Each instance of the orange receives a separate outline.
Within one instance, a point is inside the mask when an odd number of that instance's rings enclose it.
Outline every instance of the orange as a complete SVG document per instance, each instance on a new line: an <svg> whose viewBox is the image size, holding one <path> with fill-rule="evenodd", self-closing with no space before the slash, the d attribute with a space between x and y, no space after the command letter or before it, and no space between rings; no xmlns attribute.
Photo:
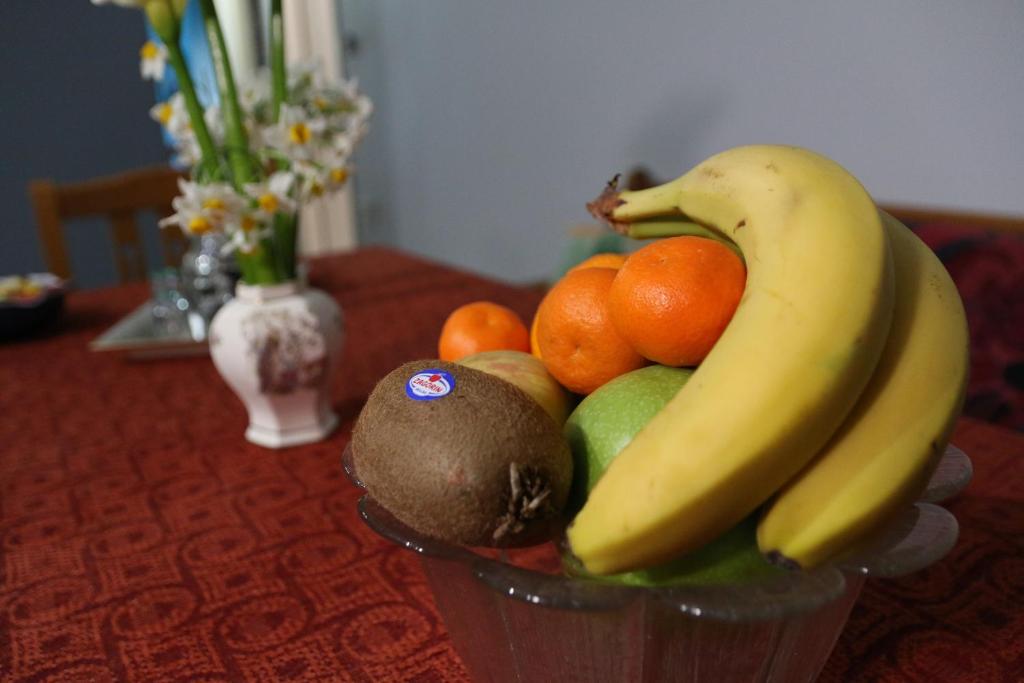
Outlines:
<svg viewBox="0 0 1024 683"><path fill-rule="evenodd" d="M570 269L567 273L582 269L596 267L604 267L616 269L620 268L627 258L625 254L606 252L600 252L589 257ZM535 315L532 322L530 330L530 349L532 354L540 360L542 357L537 339L537 331L539 315Z"/></svg>
<svg viewBox="0 0 1024 683"><path fill-rule="evenodd" d="M610 318L608 307L608 294L617 272L614 268L584 268L567 273L549 292L538 309L537 338L542 359L549 372L564 386L575 393L588 394L615 377L643 366L646 362L617 332Z"/></svg>
<svg viewBox="0 0 1024 683"><path fill-rule="evenodd" d="M607 267L617 269L621 267L627 259L627 255L618 253L606 252L602 252L593 255L571 268L568 272L580 269L594 267Z"/></svg>
<svg viewBox="0 0 1024 683"><path fill-rule="evenodd" d="M540 352L537 334L539 315L535 314L531 323L529 340L530 344L530 351L532 355L539 359L543 359Z"/></svg>
<svg viewBox="0 0 1024 683"><path fill-rule="evenodd" d="M439 340L439 359L449 361L456 361L466 356L484 351L501 350L516 350L526 352L530 351L529 333L521 318L509 308L489 301L479 301L464 305L454 310L445 321Z"/></svg>
<svg viewBox="0 0 1024 683"><path fill-rule="evenodd" d="M738 254L719 242L701 237L681 236L659 240L634 252L618 272L609 294L609 308L611 319L617 331L642 356L652 361L668 366L691 366L699 364L715 344L734 314L744 290L746 275L745 267Z"/></svg>

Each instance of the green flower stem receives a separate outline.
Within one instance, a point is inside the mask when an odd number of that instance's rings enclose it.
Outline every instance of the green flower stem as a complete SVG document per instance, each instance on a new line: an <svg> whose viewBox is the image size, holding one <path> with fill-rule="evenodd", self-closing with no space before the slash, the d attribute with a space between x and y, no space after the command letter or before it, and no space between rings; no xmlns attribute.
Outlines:
<svg viewBox="0 0 1024 683"><path fill-rule="evenodd" d="M296 279L296 251L298 227L298 213L291 214L278 214L274 216L273 237L275 245L276 270L283 280Z"/></svg>
<svg viewBox="0 0 1024 683"><path fill-rule="evenodd" d="M192 127L201 151L201 158L200 168L210 170L218 169L219 165L216 147L205 121L203 109L199 101L189 72L179 45L175 42L170 42L165 44L168 51L168 58L177 78L179 90L182 94Z"/></svg>
<svg viewBox="0 0 1024 683"><path fill-rule="evenodd" d="M188 0L170 0L170 4L173 12L179 23L180 23L184 16L188 4Z"/></svg>
<svg viewBox="0 0 1024 683"><path fill-rule="evenodd" d="M175 7L167 0L147 0L143 7L148 20L156 33L165 44L177 44L180 30L181 14L176 12Z"/></svg>
<svg viewBox="0 0 1024 683"><path fill-rule="evenodd" d="M287 87L285 64L285 48L284 25L281 0L272 0L271 5L270 32L273 104L272 119L274 123L278 122L280 114L281 107L285 100Z"/></svg>
<svg viewBox="0 0 1024 683"><path fill-rule="evenodd" d="M220 97L221 112L224 120L226 151L232 182L237 191L243 192L245 185L254 181L259 173L251 155L234 77L223 32L219 22L213 0L199 0L208 42L215 71ZM273 239L263 239L255 250L243 256L246 262L243 279L248 284L273 284L283 280L278 271L277 265L279 259Z"/></svg>
<svg viewBox="0 0 1024 683"><path fill-rule="evenodd" d="M238 191L242 191L245 184L254 181L255 171L252 161L233 74L224 37L217 15L213 0L199 0L220 94L220 104L225 126L226 150L231 171L233 185Z"/></svg>
<svg viewBox="0 0 1024 683"><path fill-rule="evenodd" d="M266 249L270 240L263 240L252 252L246 253L239 251L237 256L244 283L251 285L276 284L284 280L278 276L273 261Z"/></svg>
<svg viewBox="0 0 1024 683"><path fill-rule="evenodd" d="M252 258L250 254L247 254L239 250L235 252L235 258L241 274L241 280L247 284L253 282L254 272L252 264Z"/></svg>

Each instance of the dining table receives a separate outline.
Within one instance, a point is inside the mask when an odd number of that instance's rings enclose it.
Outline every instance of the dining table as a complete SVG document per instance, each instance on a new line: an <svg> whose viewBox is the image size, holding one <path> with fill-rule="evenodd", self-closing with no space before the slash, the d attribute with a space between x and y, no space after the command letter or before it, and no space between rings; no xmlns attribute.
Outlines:
<svg viewBox="0 0 1024 683"><path fill-rule="evenodd" d="M60 324L31 338L0 343L0 681L469 681L436 607L416 554L376 535L360 519L356 504L362 493L343 473L341 457L361 408L377 381L402 362L436 357L440 329L451 310L470 301L487 300L508 306L528 322L543 296L543 288L507 283L389 246L366 246L309 260L309 282L334 297L344 313L343 355L331 388L340 427L323 441L274 451L245 441L246 412L206 355L137 360L91 349L89 343L150 297L145 282L69 292ZM960 522L959 540L946 558L904 578L868 580L819 681L1019 682L1024 679L1024 434L963 416L951 438L973 461L974 478L965 490L945 504Z"/></svg>

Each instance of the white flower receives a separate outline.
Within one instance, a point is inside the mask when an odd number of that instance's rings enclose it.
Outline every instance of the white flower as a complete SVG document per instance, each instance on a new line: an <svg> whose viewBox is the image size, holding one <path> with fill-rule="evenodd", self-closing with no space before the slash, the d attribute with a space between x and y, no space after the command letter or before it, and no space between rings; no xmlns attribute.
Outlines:
<svg viewBox="0 0 1024 683"><path fill-rule="evenodd" d="M246 208L233 216L230 223L226 224L225 229L230 238L222 249L222 253L229 253L236 250L240 250L244 253L250 253L256 248L261 240L272 237L271 221L259 213L259 211Z"/></svg>
<svg viewBox="0 0 1024 683"><path fill-rule="evenodd" d="M225 183L214 183L203 185L181 179L179 183L180 195L172 200L172 206L175 212L172 216L163 219L158 223L162 227L174 224L179 225L185 233L200 234L215 231L223 231L226 225L233 224L246 209L246 200L238 195L232 187Z"/></svg>
<svg viewBox="0 0 1024 683"><path fill-rule="evenodd" d="M345 132L340 132L332 136L331 147L327 153L327 160L330 162L340 163L344 165L353 152L354 146L349 133Z"/></svg>
<svg viewBox="0 0 1024 683"><path fill-rule="evenodd" d="M176 153L172 161L176 167L189 169L198 165L202 160L202 150L194 136L190 136L176 139L175 149Z"/></svg>
<svg viewBox="0 0 1024 683"><path fill-rule="evenodd" d="M228 248L249 251L257 247L262 239L273 238L273 216L292 213L302 204L344 185L353 170L350 157L366 132L373 107L369 98L359 92L355 79L327 82L315 64L288 65L288 101L282 104L278 121L272 124L273 94L268 69L238 88L250 156L261 170L280 169L262 182L246 185L242 194L223 184L184 184L181 195L173 203L174 213L160 223L180 225L187 232L223 231L230 237ZM173 139L177 165L194 169L204 160L182 95L178 92L166 101L151 108L150 114ZM222 113L216 105L204 109L204 120L219 154L211 163L223 164L224 128Z"/></svg>
<svg viewBox="0 0 1024 683"><path fill-rule="evenodd" d="M328 168L327 171L327 176L329 187L329 189L336 189L342 187L346 182L350 174L348 168L344 165L336 165Z"/></svg>
<svg viewBox="0 0 1024 683"><path fill-rule="evenodd" d="M296 202L291 197L291 191L295 181L295 174L287 171L278 171L262 182L245 185L245 191L256 203L256 210L252 213L260 220L268 220L278 213L290 213L295 211L297 207Z"/></svg>
<svg viewBox="0 0 1024 683"><path fill-rule="evenodd" d="M262 68L252 79L240 86L239 91L239 101L242 109L251 119L260 121L262 123L268 123L271 111L272 86L269 71Z"/></svg>
<svg viewBox="0 0 1024 683"><path fill-rule="evenodd" d="M346 100L354 100L359 96L358 79L354 77L351 79L340 79L333 85L343 96Z"/></svg>
<svg viewBox="0 0 1024 683"><path fill-rule="evenodd" d="M197 184L189 181L179 180L179 188L182 193L171 201L175 213L159 221L160 228L176 224L186 233L195 234L203 234L214 229L213 223L204 215L197 196Z"/></svg>
<svg viewBox="0 0 1024 683"><path fill-rule="evenodd" d="M323 87L324 79L320 62L312 59L311 61L299 62L287 65L287 85L289 90L301 90L312 87L317 88Z"/></svg>
<svg viewBox="0 0 1024 683"><path fill-rule="evenodd" d="M230 238L222 249L222 253L228 253L238 250L248 254L253 251L261 240L272 236L270 222L263 219L254 212L247 212L240 215L238 222L228 226L227 230Z"/></svg>
<svg viewBox="0 0 1024 683"><path fill-rule="evenodd" d="M373 111L373 104L369 97L364 95L360 95L355 98L355 109L357 117L364 120L369 118Z"/></svg>
<svg viewBox="0 0 1024 683"><path fill-rule="evenodd" d="M320 165L309 161L297 160L293 164L293 170L299 182L298 196L301 203L305 203L314 198L322 196L329 186L329 181L326 170Z"/></svg>
<svg viewBox="0 0 1024 683"><path fill-rule="evenodd" d="M222 229L226 224L235 222L248 206L248 197L240 196L230 184L224 183L210 183L197 186L195 195L201 209L214 223L216 227Z"/></svg>
<svg viewBox="0 0 1024 683"><path fill-rule="evenodd" d="M161 124L164 128L169 129L171 121L175 113L173 104L168 100L156 103L149 111L151 118Z"/></svg>
<svg viewBox="0 0 1024 683"><path fill-rule="evenodd" d="M291 159L308 160L314 156L318 138L326 129L326 121L321 117L311 117L300 107L288 105L282 105L279 123L266 131L266 140Z"/></svg>
<svg viewBox="0 0 1024 683"><path fill-rule="evenodd" d="M240 230L231 233L230 239L221 247L220 253L225 256L237 251L244 253L251 253L255 248L258 240L250 238L248 234Z"/></svg>
<svg viewBox="0 0 1024 683"><path fill-rule="evenodd" d="M369 131L369 126L367 122L363 120L356 120L353 124L349 132L354 145L360 142L365 138Z"/></svg>
<svg viewBox="0 0 1024 683"><path fill-rule="evenodd" d="M151 79L155 81L163 81L168 55L166 47L153 41L146 41L140 50L140 71L143 79Z"/></svg>
<svg viewBox="0 0 1024 683"><path fill-rule="evenodd" d="M174 94L166 102L171 108L158 104L150 110L151 116L162 123L173 139L176 153L176 160L177 165L192 168L202 160L202 151L192 125L191 119L185 106L183 97L180 92ZM218 106L210 106L203 112L207 130L216 145L222 144L224 136L223 120Z"/></svg>
<svg viewBox="0 0 1024 683"><path fill-rule="evenodd" d="M201 150L193 130L183 97L180 92L176 92L164 102L154 105L150 110L150 116L162 125L173 141L176 154L175 161L176 165L189 168L198 164L201 159ZM219 123L213 125L211 133L217 141L216 134L220 132ZM213 119L217 114L208 112L206 116L207 120Z"/></svg>
<svg viewBox="0 0 1024 683"><path fill-rule="evenodd" d="M153 106L150 110L151 117L163 126L172 137L179 138L188 133L191 127L183 96L180 92L175 92L168 99Z"/></svg>
<svg viewBox="0 0 1024 683"><path fill-rule="evenodd" d="M342 139L336 142L335 148L327 150L322 159L322 172L321 176L327 189L334 190L344 185L350 175L349 164L349 159L351 147L343 133L335 137Z"/></svg>

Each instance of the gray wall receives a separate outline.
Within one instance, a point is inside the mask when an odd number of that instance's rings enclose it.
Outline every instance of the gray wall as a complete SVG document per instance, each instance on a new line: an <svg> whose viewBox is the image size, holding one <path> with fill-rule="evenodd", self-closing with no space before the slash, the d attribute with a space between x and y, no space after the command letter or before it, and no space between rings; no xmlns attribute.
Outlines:
<svg viewBox="0 0 1024 683"><path fill-rule="evenodd" d="M714 3L526 0L480 3L467 0L343 0L342 22L360 44L348 63L378 104L371 134L357 158L362 241L391 244L508 280L530 281L550 276L560 263L568 226L589 220L582 207L612 174L642 162L667 179L720 149L747 142L775 141L806 145L831 155L856 173L879 199L1023 214L1024 120L1024 4L1017 0L916 0L831 3L787 0L771 3L725 0ZM153 92L137 75L137 49L145 37L140 14L79 0L2 0L0 52L0 207L0 274L43 268L25 188L29 177L74 180L165 160L157 126L146 116ZM109 282L115 277L106 235L81 226L69 235L77 281L84 287Z"/></svg>
<svg viewBox="0 0 1024 683"><path fill-rule="evenodd" d="M589 220L582 207L613 173L643 163L667 180L714 152L746 142L782 142L807 146L831 156L854 172L878 199L1023 214L1024 122L1024 4L1020 0L784 1L765 3L729 0L711 3L652 0L472 2L468 0L343 0L343 24L360 42L348 65L379 104L372 134L359 158L363 240L389 243L514 281L545 278L558 266L568 226Z"/></svg>
<svg viewBox="0 0 1024 683"><path fill-rule="evenodd" d="M138 50L146 37L141 13L113 7L95 7L87 0L1 0L0 5L0 69L0 205L5 213L0 226L0 274L31 272L45 268L26 191L30 178L48 177L69 182L166 160L158 126L147 117L153 98L152 86L138 78ZM102 224L87 222L75 224L67 236L77 285L85 287L108 283L116 279L109 239ZM155 247L155 225L148 246Z"/></svg>

